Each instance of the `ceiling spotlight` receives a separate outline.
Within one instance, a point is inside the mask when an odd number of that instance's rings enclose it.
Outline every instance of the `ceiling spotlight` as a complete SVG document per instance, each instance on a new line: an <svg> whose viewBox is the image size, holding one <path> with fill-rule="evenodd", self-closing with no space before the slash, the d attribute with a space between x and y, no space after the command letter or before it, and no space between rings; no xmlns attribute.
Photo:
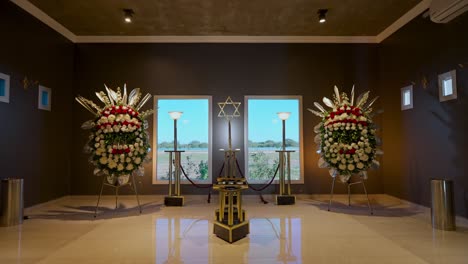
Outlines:
<svg viewBox="0 0 468 264"><path fill-rule="evenodd" d="M124 15L124 21L127 23L131 23L132 21L132 19L134 12L132 9L123 9Z"/></svg>
<svg viewBox="0 0 468 264"><path fill-rule="evenodd" d="M328 11L328 9L319 9L317 13L318 13L319 21L319 23L325 23L326 21L326 15Z"/></svg>

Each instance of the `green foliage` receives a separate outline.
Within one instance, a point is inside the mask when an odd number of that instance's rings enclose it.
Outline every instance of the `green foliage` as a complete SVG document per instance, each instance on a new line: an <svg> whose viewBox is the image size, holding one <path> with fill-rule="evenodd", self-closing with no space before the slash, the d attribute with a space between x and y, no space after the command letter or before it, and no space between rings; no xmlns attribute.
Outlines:
<svg viewBox="0 0 468 264"><path fill-rule="evenodd" d="M186 156L186 165L184 166L188 177L192 179L194 178L198 180L206 180L208 177L208 162L203 160L202 160L197 164L193 161L191 156ZM197 177L192 177L195 175Z"/></svg>
<svg viewBox="0 0 468 264"><path fill-rule="evenodd" d="M194 140L187 144L180 144L180 142L178 142L178 148L186 149L201 148L208 148L208 143ZM174 145L174 143L173 141L169 142L165 141L158 144L158 148L172 149Z"/></svg>
<svg viewBox="0 0 468 264"><path fill-rule="evenodd" d="M278 158L276 158L272 161L269 160L267 155L263 152L260 151L255 153L250 154L249 165L249 175L250 179L269 179L274 176L274 174L279 163Z"/></svg>
<svg viewBox="0 0 468 264"><path fill-rule="evenodd" d="M261 142L254 142L250 140L248 142L248 146L254 148L281 148L282 144L282 142L276 142L272 140L269 140ZM300 144L296 141L292 139L286 139L286 147L298 147L299 145Z"/></svg>

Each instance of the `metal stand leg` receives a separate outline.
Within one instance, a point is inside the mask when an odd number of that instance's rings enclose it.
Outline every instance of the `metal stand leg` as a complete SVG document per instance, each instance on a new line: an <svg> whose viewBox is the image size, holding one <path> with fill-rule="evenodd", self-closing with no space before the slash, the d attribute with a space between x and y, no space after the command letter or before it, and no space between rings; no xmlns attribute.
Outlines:
<svg viewBox="0 0 468 264"><path fill-rule="evenodd" d="M102 186L101 184L101 189L98 199L97 204L95 210L94 218L96 218L97 214L98 207L99 205L103 190L104 186L104 182L106 178L107 177L103 177Z"/></svg>
<svg viewBox="0 0 468 264"><path fill-rule="evenodd" d="M350 197L351 192L350 187L351 186L348 182L347 184L348 194L348 206L351 206L350 199L351 195Z"/></svg>
<svg viewBox="0 0 468 264"><path fill-rule="evenodd" d="M367 191L365 185L364 181L361 181L361 182L363 185L364 191L367 199L368 205L370 212L371 215L373 215L373 209L370 202Z"/></svg>
<svg viewBox="0 0 468 264"><path fill-rule="evenodd" d="M132 176L133 186L132 186L135 192L137 200L138 206L139 206L140 214L142 213L142 209L140 204L139 197L137 190L137 188L134 175L132 173Z"/></svg>
<svg viewBox="0 0 468 264"><path fill-rule="evenodd" d="M119 188L118 187L114 188L116 189L116 193L115 202L116 203L115 208L116 210L118 207L118 192Z"/></svg>
<svg viewBox="0 0 468 264"><path fill-rule="evenodd" d="M330 209L332 201L334 189L334 187L336 179L337 176L333 177L332 187L331 190L329 203L328 207L328 211L330 211Z"/></svg>

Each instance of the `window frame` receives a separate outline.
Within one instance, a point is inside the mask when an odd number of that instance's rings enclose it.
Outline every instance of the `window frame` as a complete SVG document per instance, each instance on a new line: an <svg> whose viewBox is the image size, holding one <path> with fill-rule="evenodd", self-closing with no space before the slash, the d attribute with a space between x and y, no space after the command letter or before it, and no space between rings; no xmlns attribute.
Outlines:
<svg viewBox="0 0 468 264"><path fill-rule="evenodd" d="M154 112L153 117L153 133L152 137L153 147L152 155L153 153L152 164L152 185L159 185L168 184L168 180L158 180L157 175L157 157L158 146L157 142L158 136L158 99L172 99L176 100L185 99L208 99L208 126L209 124L208 133L208 176L207 180L199 181L191 180L198 184L212 184L212 134L213 125L212 102L212 96L204 95L154 95L153 102L153 108ZM191 184L189 181L181 180L180 184ZM182 158L184 155L182 152Z"/></svg>
<svg viewBox="0 0 468 264"><path fill-rule="evenodd" d="M299 123L299 148L300 170L300 176L299 180L291 180L291 184L304 184L304 151L303 128L303 100L302 95L248 95L244 97L244 110L245 114L244 121L244 145L245 149L244 154L244 159L245 163L244 167L245 175L246 179L249 180L248 161L249 156L248 155L248 115L249 111L248 106L248 102L250 99L269 100L297 99L299 104L298 103ZM248 181L251 183L256 184L261 184L265 182L261 181ZM278 177L274 180L274 184L279 184L279 174Z"/></svg>

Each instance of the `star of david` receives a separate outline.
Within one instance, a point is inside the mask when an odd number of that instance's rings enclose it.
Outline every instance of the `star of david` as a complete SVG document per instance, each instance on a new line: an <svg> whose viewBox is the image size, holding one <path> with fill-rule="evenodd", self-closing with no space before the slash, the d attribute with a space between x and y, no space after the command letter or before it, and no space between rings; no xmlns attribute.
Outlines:
<svg viewBox="0 0 468 264"><path fill-rule="evenodd" d="M218 105L220 109L220 111L218 115L218 117L224 117L227 119L231 119L235 117L240 117L239 106L240 108L241 102L233 102L230 96L228 96L225 102L218 102ZM228 105L232 105L234 108L234 110L232 114L227 114L224 108Z"/></svg>

